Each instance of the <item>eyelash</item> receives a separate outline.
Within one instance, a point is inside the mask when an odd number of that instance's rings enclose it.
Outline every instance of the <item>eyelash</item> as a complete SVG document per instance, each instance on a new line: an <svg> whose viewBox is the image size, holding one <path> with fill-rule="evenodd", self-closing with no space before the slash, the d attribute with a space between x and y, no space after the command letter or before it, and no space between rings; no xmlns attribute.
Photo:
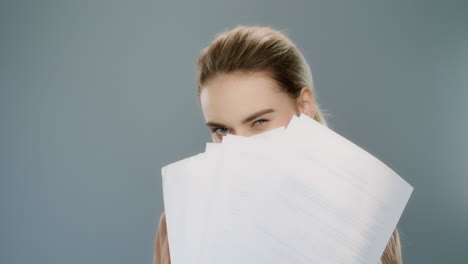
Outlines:
<svg viewBox="0 0 468 264"><path fill-rule="evenodd" d="M212 133L216 133L218 129L228 129L224 127L218 127L216 128L211 129Z"/></svg>
<svg viewBox="0 0 468 264"><path fill-rule="evenodd" d="M262 121L259 125L265 124L263 123L270 121L267 119L258 119L260 120L256 120L256 121L252 123L255 125L255 123ZM212 133L216 133L218 130L219 129L228 129L225 127L215 127L217 128L213 128L211 129ZM221 134L223 134L222 132Z"/></svg>
<svg viewBox="0 0 468 264"><path fill-rule="evenodd" d="M258 119L260 120L256 120L254 123L254 124L260 121L263 121L260 125L270 120L264 119Z"/></svg>

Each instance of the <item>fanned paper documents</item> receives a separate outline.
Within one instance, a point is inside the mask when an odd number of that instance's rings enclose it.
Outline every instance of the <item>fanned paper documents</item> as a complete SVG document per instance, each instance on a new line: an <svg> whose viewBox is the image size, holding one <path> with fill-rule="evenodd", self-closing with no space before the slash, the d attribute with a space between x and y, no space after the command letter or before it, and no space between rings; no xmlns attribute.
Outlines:
<svg viewBox="0 0 468 264"><path fill-rule="evenodd" d="M372 155L333 131L305 115L293 117L288 126L275 129L252 137L226 136L221 144L207 143L205 152L162 167L164 202L172 264L202 263L207 264L233 263L278 264L288 263L301 264L322 263L339 264L377 264L392 234L411 195L413 188L391 169Z"/></svg>

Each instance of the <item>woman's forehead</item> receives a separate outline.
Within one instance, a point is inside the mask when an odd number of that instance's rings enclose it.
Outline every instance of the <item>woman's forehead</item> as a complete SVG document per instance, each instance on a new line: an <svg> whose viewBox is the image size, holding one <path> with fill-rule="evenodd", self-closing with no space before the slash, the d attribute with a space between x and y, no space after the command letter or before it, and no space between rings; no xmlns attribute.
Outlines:
<svg viewBox="0 0 468 264"><path fill-rule="evenodd" d="M286 94L280 90L275 81L268 75L261 72L250 74L223 74L217 76L202 86L200 97L202 104L212 107L224 106L232 104L237 106L237 105L241 104L245 106L251 103L256 104L266 101L276 100L285 96Z"/></svg>
<svg viewBox="0 0 468 264"><path fill-rule="evenodd" d="M280 110L291 105L291 100L285 92L281 91L275 81L267 74L260 72L251 74L225 74L217 76L208 82L202 88L200 95L201 104L206 122L226 120L239 122L254 113L266 109Z"/></svg>

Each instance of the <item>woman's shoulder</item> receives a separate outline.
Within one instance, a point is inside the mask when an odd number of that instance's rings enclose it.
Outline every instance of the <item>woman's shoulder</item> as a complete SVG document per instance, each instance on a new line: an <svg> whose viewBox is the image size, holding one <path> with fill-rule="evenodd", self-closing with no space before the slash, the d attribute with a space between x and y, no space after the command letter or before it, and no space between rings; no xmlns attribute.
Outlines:
<svg viewBox="0 0 468 264"><path fill-rule="evenodd" d="M164 210L161 214L159 221L158 230L165 231L165 234L167 234L166 217ZM163 228L165 230L160 230Z"/></svg>
<svg viewBox="0 0 468 264"><path fill-rule="evenodd" d="M170 257L168 240L167 231L166 219L165 212L162 212L159 221L158 229L156 237L154 251L153 260L153 264L170 264Z"/></svg>

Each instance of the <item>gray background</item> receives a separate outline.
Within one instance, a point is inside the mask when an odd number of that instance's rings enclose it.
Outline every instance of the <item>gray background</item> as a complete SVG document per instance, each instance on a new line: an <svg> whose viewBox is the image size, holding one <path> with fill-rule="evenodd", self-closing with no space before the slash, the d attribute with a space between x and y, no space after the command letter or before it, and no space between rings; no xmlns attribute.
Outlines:
<svg viewBox="0 0 468 264"><path fill-rule="evenodd" d="M195 94L195 62L199 52L218 32L239 25L267 25L285 31L304 53L312 67L319 103L329 112L329 120L335 130L377 156L416 188L399 224L406 263L467 263L468 213L466 202L468 198L468 124L466 114L468 107L468 1L402 1L349 0L297 1L186 1L52 1L0 1L0 263L151 263L157 222L163 209L160 169L163 165L202 151L206 142L210 140Z"/></svg>

